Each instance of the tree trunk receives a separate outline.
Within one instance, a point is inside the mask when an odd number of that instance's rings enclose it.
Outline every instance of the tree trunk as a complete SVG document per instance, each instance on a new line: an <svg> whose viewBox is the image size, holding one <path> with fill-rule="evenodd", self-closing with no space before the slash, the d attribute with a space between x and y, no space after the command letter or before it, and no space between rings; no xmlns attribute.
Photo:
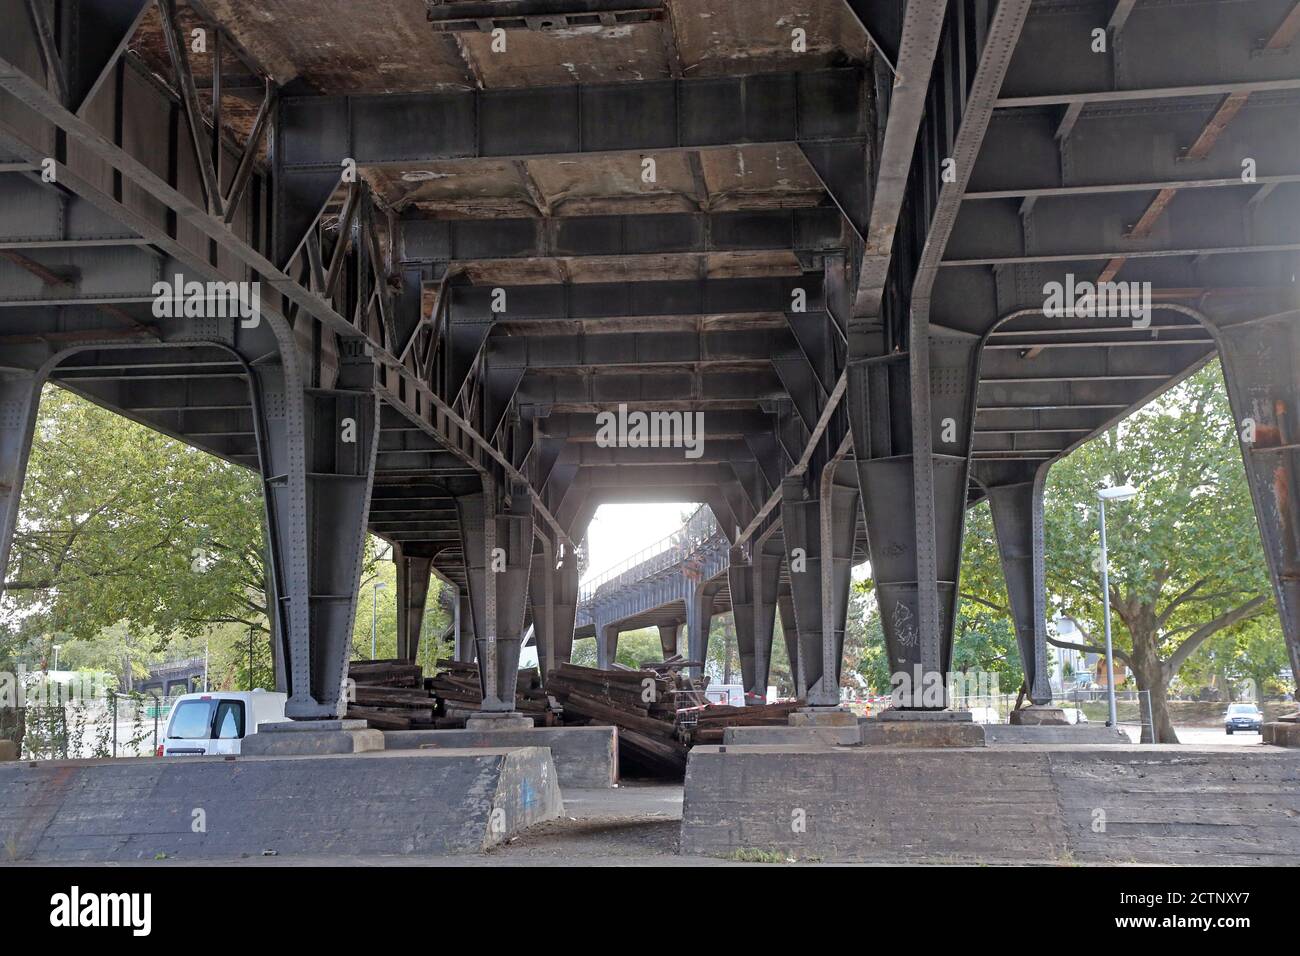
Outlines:
<svg viewBox="0 0 1300 956"><path fill-rule="evenodd" d="M1156 742L1178 744L1178 738L1169 715L1163 663L1159 657L1154 630L1130 627L1133 650L1130 665L1139 690L1149 692L1151 717L1156 735ZM1151 743L1149 729L1145 724L1145 713L1141 713L1143 728L1141 743Z"/></svg>

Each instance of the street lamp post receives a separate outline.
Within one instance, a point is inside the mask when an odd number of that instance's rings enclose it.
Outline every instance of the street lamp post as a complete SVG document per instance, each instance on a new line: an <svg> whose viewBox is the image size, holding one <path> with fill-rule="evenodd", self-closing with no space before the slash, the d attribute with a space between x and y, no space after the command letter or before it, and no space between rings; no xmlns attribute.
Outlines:
<svg viewBox="0 0 1300 956"><path fill-rule="evenodd" d="M384 582L377 582L373 584L372 593L372 649L371 660L376 659L377 653L377 592L387 586Z"/></svg>
<svg viewBox="0 0 1300 956"><path fill-rule="evenodd" d="M1104 612L1103 616L1106 657L1108 708L1108 726L1117 727L1117 711L1115 691L1109 593L1107 540L1106 535L1105 506L1107 501L1122 501L1132 499L1138 493L1132 486L1125 485L1116 487L1098 489L1100 543L1101 557L1100 562L1101 582Z"/></svg>

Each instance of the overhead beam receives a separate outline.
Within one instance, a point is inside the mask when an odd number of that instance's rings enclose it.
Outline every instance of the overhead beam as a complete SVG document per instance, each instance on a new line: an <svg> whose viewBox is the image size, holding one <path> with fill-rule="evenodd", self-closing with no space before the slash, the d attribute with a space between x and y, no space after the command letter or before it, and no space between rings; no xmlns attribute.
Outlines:
<svg viewBox="0 0 1300 956"><path fill-rule="evenodd" d="M399 221L401 257L405 260L444 262L544 257L551 258L653 255L741 251L789 251L797 253L828 252L843 248L844 239L841 218L833 207L717 213L691 213L633 216L591 216L512 219L406 219Z"/></svg>
<svg viewBox="0 0 1300 956"><path fill-rule="evenodd" d="M398 94L365 94L282 98L280 105L280 167L287 175L299 170L337 170L346 157L363 166L380 166L445 160L576 155L605 152L666 150L761 143L856 141L863 140L861 71L847 68L794 74L784 73L596 85L585 84L521 89Z"/></svg>

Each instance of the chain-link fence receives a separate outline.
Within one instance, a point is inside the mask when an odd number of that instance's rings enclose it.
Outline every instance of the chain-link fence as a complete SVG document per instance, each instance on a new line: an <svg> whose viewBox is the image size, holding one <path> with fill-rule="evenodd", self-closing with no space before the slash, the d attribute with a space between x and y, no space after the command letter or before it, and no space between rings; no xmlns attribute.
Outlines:
<svg viewBox="0 0 1300 956"><path fill-rule="evenodd" d="M165 697L155 694L109 692L106 696L45 705L29 705L24 708L23 759L62 759L152 756L164 737L171 708L180 695Z"/></svg>
<svg viewBox="0 0 1300 956"><path fill-rule="evenodd" d="M1073 690L1054 695L1049 705L1061 708L1070 724L1087 724L1106 725L1109 718L1109 706L1107 694L1104 690ZM1116 725L1130 733L1134 739L1151 740L1152 718L1149 691L1124 690L1116 692ZM1011 711L1015 709L1017 695L987 695L953 696L951 707L970 711L975 722L989 724L1008 723Z"/></svg>

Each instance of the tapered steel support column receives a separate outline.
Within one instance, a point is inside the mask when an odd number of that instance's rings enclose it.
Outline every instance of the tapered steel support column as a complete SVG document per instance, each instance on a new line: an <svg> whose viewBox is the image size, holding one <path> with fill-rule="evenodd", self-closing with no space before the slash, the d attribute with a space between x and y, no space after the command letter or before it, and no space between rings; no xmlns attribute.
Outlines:
<svg viewBox="0 0 1300 956"><path fill-rule="evenodd" d="M251 366L267 514L275 559L279 638L287 649L289 696L285 714L294 719L338 718L347 706L342 691L349 659L379 431L379 404L373 392L374 365L358 342L345 343L332 387L308 388L293 365L268 359Z"/></svg>
<svg viewBox="0 0 1300 956"><path fill-rule="evenodd" d="M578 603L579 577L576 551L571 547L566 547L559 560L555 575L554 636L554 659L556 663L571 661L574 629Z"/></svg>
<svg viewBox="0 0 1300 956"><path fill-rule="evenodd" d="M609 624L600 627L597 637L597 667L601 669L610 669L616 657L618 641L620 632L618 626L614 624Z"/></svg>
<svg viewBox="0 0 1300 956"><path fill-rule="evenodd" d="M459 588L457 594L456 621L454 657L457 661L471 663L476 660L477 648L472 606L467 588Z"/></svg>
<svg viewBox="0 0 1300 956"><path fill-rule="evenodd" d="M35 373L13 372L0 375L0 598L4 591L4 582L10 574L8 569L22 488L29 461L43 378Z"/></svg>
<svg viewBox="0 0 1300 956"><path fill-rule="evenodd" d="M753 568L743 547L732 547L729 554L728 581L738 652L742 674L742 681L748 697L755 685L756 663L756 637L754 625L754 583Z"/></svg>
<svg viewBox="0 0 1300 956"><path fill-rule="evenodd" d="M914 690L930 687L936 692L924 700L918 696L913 709L934 709L939 697L946 707L946 675L950 665L962 527L966 502L967 464L964 458L941 454L928 455L931 495L924 496L934 534L925 568L934 570L927 581L919 581L917 509L913 454L891 454L895 446L906 447L907 436L901 436L888 404L889 371L881 364L855 363L850 365L848 399L858 476L874 576L892 679L904 676ZM938 592L939 624L927 630L922 624L920 592L923 587ZM956 413L951 418L960 433L967 419Z"/></svg>
<svg viewBox="0 0 1300 956"><path fill-rule="evenodd" d="M397 658L414 662L418 656L423 622L431 580L432 559L428 557L407 555L399 545L394 547L393 558L396 566L397 598Z"/></svg>
<svg viewBox="0 0 1300 956"><path fill-rule="evenodd" d="M786 479L782 486L782 518L798 637L800 666L798 685L809 705L834 706L839 705L839 682L850 584L853 541L856 528L858 490L846 466L844 475L829 482L829 527L823 528L823 508L827 504L816 497L806 496L803 478ZM823 559L830 561L829 574L823 576ZM830 629L824 627L826 610L831 614ZM834 668L827 674L826 661L830 660ZM827 543L831 546L829 555L822 552Z"/></svg>
<svg viewBox="0 0 1300 956"><path fill-rule="evenodd" d="M792 677L798 694L799 652L798 635L792 593L786 592L778 595L777 606L782 629L783 641L786 651Z"/></svg>
<svg viewBox="0 0 1300 956"><path fill-rule="evenodd" d="M658 629L663 657L665 661L678 653L678 640L681 628L681 624L672 624L670 625L658 625Z"/></svg>
<svg viewBox="0 0 1300 956"><path fill-rule="evenodd" d="M715 594L702 586L696 586L688 590L686 599L688 652L688 657L691 662L698 662L701 666L707 659L709 636L713 612ZM689 668L691 677L701 677L703 673L703 666Z"/></svg>
<svg viewBox="0 0 1300 956"><path fill-rule="evenodd" d="M552 541L539 529L535 529L534 551L530 575L529 599L540 674L549 675L555 664L555 633L556 627L555 608L557 593L556 580L557 576Z"/></svg>
<svg viewBox="0 0 1300 956"><path fill-rule="evenodd" d="M501 507L494 479L485 475L483 492L456 498L462 548L465 558L483 698L481 710L488 712L513 712L533 548L533 523L530 498L520 489L513 489L511 500L521 511L508 511Z"/></svg>
<svg viewBox="0 0 1300 956"><path fill-rule="evenodd" d="M1293 672L1300 675L1300 312L1292 311L1234 326L1222 325L1216 329L1225 380L1241 446L1243 458Z"/></svg>
<svg viewBox="0 0 1300 956"><path fill-rule="evenodd" d="M1046 640L1046 604L1044 556L1043 494L1047 470L1044 465L1034 479L1019 483L987 487L987 492L1016 631L1017 643L1030 699L1035 704L1048 704L1051 699Z"/></svg>
<svg viewBox="0 0 1300 956"><path fill-rule="evenodd" d="M753 615L754 650L754 670L751 681L746 677L746 698L756 703L765 703L770 673L777 607L780 572L784 557L781 551L783 539L779 534L767 539L760 536L751 565L752 572L754 608Z"/></svg>

